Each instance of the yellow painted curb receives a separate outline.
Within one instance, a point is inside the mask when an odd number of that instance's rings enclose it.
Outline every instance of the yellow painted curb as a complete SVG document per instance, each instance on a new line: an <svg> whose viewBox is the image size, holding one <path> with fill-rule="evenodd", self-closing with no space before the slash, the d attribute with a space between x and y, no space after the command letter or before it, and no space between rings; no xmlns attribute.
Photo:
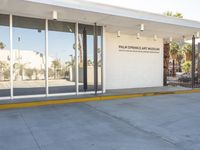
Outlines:
<svg viewBox="0 0 200 150"><path fill-rule="evenodd" d="M85 98L77 98L61 100L46 100L42 101L24 102L14 103L4 104L0 104L0 109L14 109L21 108L36 107L40 106L55 105L63 104L76 103L86 102L97 101L114 100L121 99L136 98L150 96L166 95L171 94L179 94L196 93L200 93L200 89L193 89L195 90L191 90L175 91L157 92L152 92L136 94L132 94L118 95L104 96L100 96Z"/></svg>

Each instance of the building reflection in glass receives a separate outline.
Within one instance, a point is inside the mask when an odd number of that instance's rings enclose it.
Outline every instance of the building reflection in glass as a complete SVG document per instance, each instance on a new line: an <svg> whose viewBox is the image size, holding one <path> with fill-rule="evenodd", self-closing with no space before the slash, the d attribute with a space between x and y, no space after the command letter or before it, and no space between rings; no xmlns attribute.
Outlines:
<svg viewBox="0 0 200 150"><path fill-rule="evenodd" d="M61 93L69 93L76 92L75 83L75 76L76 78L75 71L75 24L73 23L64 22L56 21L49 21L49 51L49 60L48 64L49 64L48 68L49 86L49 92L50 94Z"/></svg>
<svg viewBox="0 0 200 150"><path fill-rule="evenodd" d="M13 69L14 91L14 96L29 95L41 94L45 94L45 20L40 19L36 19L23 17L13 16L13 52L12 50L14 62L13 63Z"/></svg>
<svg viewBox="0 0 200 150"><path fill-rule="evenodd" d="M10 96L10 51L9 34L9 15L4 15L0 14L0 97L5 97Z"/></svg>

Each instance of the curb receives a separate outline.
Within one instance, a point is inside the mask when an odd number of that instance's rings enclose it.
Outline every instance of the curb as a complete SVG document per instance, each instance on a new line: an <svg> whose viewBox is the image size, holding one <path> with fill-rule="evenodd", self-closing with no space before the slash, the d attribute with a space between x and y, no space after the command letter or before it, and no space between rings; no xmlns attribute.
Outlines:
<svg viewBox="0 0 200 150"><path fill-rule="evenodd" d="M78 103L96 101L114 100L120 99L124 99L135 98L153 96L165 95L180 94L198 93L200 93L200 89L193 89L195 90L191 90L173 91L153 92L142 93L118 95L104 96L100 96L85 98L75 98L60 100L52 100L42 101L24 102L14 103L4 104L0 104L0 110L7 109L13 109L24 108L35 107L53 105L57 105L74 103Z"/></svg>

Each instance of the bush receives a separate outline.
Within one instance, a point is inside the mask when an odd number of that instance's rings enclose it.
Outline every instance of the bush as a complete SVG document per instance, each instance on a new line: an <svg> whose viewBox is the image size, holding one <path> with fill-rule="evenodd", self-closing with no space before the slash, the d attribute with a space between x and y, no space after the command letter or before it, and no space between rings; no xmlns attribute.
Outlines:
<svg viewBox="0 0 200 150"><path fill-rule="evenodd" d="M183 69L184 73L190 73L191 69L191 61L187 61L185 62L184 62L182 66L182 71Z"/></svg>

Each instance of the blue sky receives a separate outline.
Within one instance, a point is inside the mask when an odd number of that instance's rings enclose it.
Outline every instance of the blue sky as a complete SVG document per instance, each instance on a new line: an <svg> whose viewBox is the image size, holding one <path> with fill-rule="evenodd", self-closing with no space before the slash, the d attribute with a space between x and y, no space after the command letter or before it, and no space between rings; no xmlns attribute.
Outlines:
<svg viewBox="0 0 200 150"><path fill-rule="evenodd" d="M36 52L44 53L45 51L45 33L44 31L38 32L38 30L32 29L25 29L13 27L13 47L14 49L25 50L38 51ZM71 60L70 54L71 55L75 56L74 52L73 45L75 42L75 37L74 33L65 32L61 32L49 31L49 56L55 59L60 59L62 62ZM6 35L4 36L0 36L0 41L4 43L5 45L5 49L9 49L9 27L1 26L0 27L0 35ZM93 59L93 37L90 35L87 36L88 40L88 59ZM99 46L100 48L100 42L99 44L98 42Z"/></svg>
<svg viewBox="0 0 200 150"><path fill-rule="evenodd" d="M157 13L161 14L166 11L168 11L179 12L183 14L184 18L194 20L200 21L200 0L87 0L90 1L102 3L119 6L122 7L132 8L133 9L140 10Z"/></svg>

